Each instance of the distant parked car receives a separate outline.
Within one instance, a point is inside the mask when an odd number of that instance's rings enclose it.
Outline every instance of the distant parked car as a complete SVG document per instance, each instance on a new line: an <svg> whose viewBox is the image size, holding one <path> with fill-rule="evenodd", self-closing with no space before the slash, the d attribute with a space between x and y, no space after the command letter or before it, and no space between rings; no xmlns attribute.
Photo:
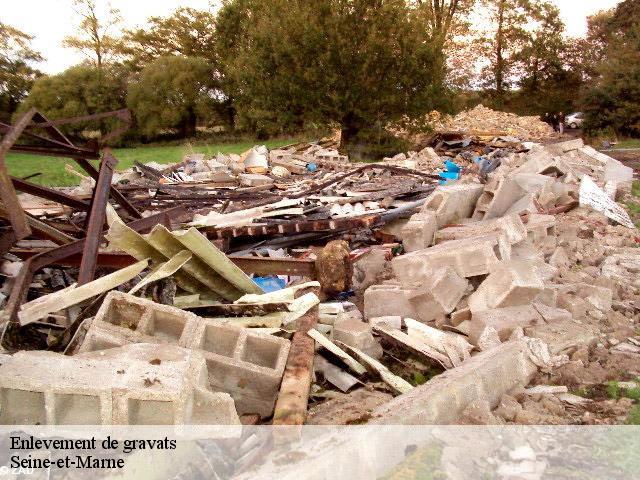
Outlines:
<svg viewBox="0 0 640 480"><path fill-rule="evenodd" d="M582 112L578 112L567 116L566 119L565 125L570 128L572 129L576 129L582 127L583 122L584 118L584 114Z"/></svg>

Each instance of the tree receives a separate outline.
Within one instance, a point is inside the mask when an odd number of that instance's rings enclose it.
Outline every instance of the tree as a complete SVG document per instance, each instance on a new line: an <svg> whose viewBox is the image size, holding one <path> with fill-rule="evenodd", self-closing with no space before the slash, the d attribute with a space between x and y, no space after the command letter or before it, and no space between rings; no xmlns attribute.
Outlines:
<svg viewBox="0 0 640 480"><path fill-rule="evenodd" d="M602 130L612 130L619 135L640 136L640 0L625 0L617 6L613 15L603 18L600 31L605 33L600 37L604 44L601 63L596 68L597 74L592 87L586 92L584 105L586 130L592 133Z"/></svg>
<svg viewBox="0 0 640 480"><path fill-rule="evenodd" d="M421 16L403 0L303 0L292 2L285 0L266 2L242 0L242 8L234 18L239 25L246 25L246 19L250 17L250 26L239 33L231 47L234 54L228 57L225 73L230 79L231 94L234 98L242 123L260 133L275 133L299 127L306 121L325 125L334 122L341 127L343 145L349 145L362 130L378 122L393 120L405 114L416 115L438 107L444 100L444 90L442 86L441 53L425 30Z"/></svg>
<svg viewBox="0 0 640 480"><path fill-rule="evenodd" d="M416 0L416 4L422 9L425 14L429 33L432 38L442 49L451 38L451 33L457 33L457 29L462 25L466 24L466 16L472 9L476 2L475 0Z"/></svg>
<svg viewBox="0 0 640 480"><path fill-rule="evenodd" d="M215 70L217 64L216 45L215 15L210 12L186 7L177 9L170 17L149 17L147 28L125 31L122 40L122 52L130 58L133 65L138 70L161 56L178 55L203 58L207 60Z"/></svg>
<svg viewBox="0 0 640 480"><path fill-rule="evenodd" d="M0 109L1 115L0 120L9 121L11 115L17 108L21 101L25 98L37 77L42 74L32 65L42 60L41 55L32 48L30 44L33 37L15 28L0 22Z"/></svg>
<svg viewBox="0 0 640 480"><path fill-rule="evenodd" d="M42 77L36 80L28 96L19 108L18 112L24 112L33 106L52 119L87 115L115 110L124 108L126 104L126 86L128 71L120 65L115 64L103 66L101 71L97 67L83 64L69 68L60 74ZM74 136L80 136L84 125L71 124L60 127L67 133ZM98 129L103 133L111 130L114 121L106 121L99 124Z"/></svg>
<svg viewBox="0 0 640 480"><path fill-rule="evenodd" d="M138 125L142 133L151 137L166 129L177 129L182 138L195 135L197 119L207 117L212 100L214 102L213 91L214 83L210 66L206 59L180 56L166 56L158 58L143 69L137 81L130 83L128 90L127 104L134 114Z"/></svg>
<svg viewBox="0 0 640 480"><path fill-rule="evenodd" d="M484 84L493 90L496 105L499 109L504 105L506 92L516 79L514 75L514 68L517 60L516 54L528 36L525 28L531 13L531 4L529 0L481 0L489 15L489 21L492 26L485 40L487 55L488 65L484 70Z"/></svg>
<svg viewBox="0 0 640 480"><path fill-rule="evenodd" d="M69 36L64 39L63 46L79 50L96 65L98 69L102 68L104 62L112 60L119 48L119 40L110 33L121 21L120 12L107 3L104 14L101 16L96 0L74 0L75 11L81 19L76 36Z"/></svg>

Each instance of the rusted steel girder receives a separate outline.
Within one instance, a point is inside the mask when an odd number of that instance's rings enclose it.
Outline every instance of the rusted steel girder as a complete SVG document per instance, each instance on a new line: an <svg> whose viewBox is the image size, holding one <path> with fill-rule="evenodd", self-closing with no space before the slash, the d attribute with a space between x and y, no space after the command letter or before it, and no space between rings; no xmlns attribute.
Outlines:
<svg viewBox="0 0 640 480"><path fill-rule="evenodd" d="M298 320L298 327L293 336L278 397L276 403L273 418L273 425L303 426L307 416L308 398L311 386L315 351L315 342L306 332L315 327L318 321L319 310L317 304ZM283 438L276 437L276 441L286 441L296 436L299 432L295 430L276 430L277 434L283 433ZM298 296L310 291L319 296L319 289L315 287L302 292L298 292Z"/></svg>
<svg viewBox="0 0 640 480"><path fill-rule="evenodd" d="M16 241L20 240L29 236L32 232L28 224L26 216L20 204L5 163L5 157L8 151L9 151L36 114L36 110L32 108L23 115L20 118L14 125L10 127L0 144L0 198L6 210L9 214L14 236Z"/></svg>
<svg viewBox="0 0 640 480"><path fill-rule="evenodd" d="M23 192L59 203L81 211L88 211L90 208L90 203L84 200L81 200L57 190L32 183L15 177L11 177L12 182L15 189Z"/></svg>
<svg viewBox="0 0 640 480"><path fill-rule="evenodd" d="M298 276L312 279L316 279L315 261L310 259L272 258L228 255L229 259L246 273L262 276L275 275L283 275ZM129 266L137 262L134 258L123 252L100 252L97 256L97 266L119 269ZM76 254L50 263L50 265L68 267L76 267L80 265L82 258L82 254ZM41 249L13 248L10 252L23 260L27 260L43 252Z"/></svg>
<svg viewBox="0 0 640 480"><path fill-rule="evenodd" d="M10 295L1 317L13 323L17 323L17 313L26 296L28 288L32 280L34 275L39 269L72 256L80 254L83 250L85 245L85 238L77 241L40 253L30 258L24 263L15 279ZM185 214L186 210L182 207L178 207L161 212L155 215L135 220L127 224L131 228L139 232L151 229L156 225L161 223L166 224L171 218L180 216Z"/></svg>
<svg viewBox="0 0 640 480"><path fill-rule="evenodd" d="M354 217L323 220L293 220L281 223L274 223L263 225L249 225L241 227L226 227L222 228L210 227L205 227L201 229L211 238L234 238L248 236L270 236L282 234L293 234L313 232L321 232L345 230L350 230L356 228L371 228L376 226L381 222L382 218L379 214Z"/></svg>
<svg viewBox="0 0 640 480"><path fill-rule="evenodd" d="M91 203L91 210L85 225L86 231L85 244L83 250L82 259L79 272L78 281L79 286L87 283L93 280L97 262L97 256L102 236L103 227L106 217L106 209L108 201L114 169L118 162L116 158L112 155L111 150L106 149L101 164L99 173L99 177L94 188Z"/></svg>

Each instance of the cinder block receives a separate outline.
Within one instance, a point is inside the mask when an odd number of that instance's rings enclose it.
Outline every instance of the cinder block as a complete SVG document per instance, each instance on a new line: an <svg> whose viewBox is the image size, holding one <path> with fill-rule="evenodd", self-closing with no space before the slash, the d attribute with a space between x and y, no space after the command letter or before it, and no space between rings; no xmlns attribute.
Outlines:
<svg viewBox="0 0 640 480"><path fill-rule="evenodd" d="M362 351L366 354L375 358L381 358L383 354L383 350L379 343L374 338L372 334L372 329L370 325L358 320L349 319L336 322L333 329L333 340L342 342L347 345L354 347Z"/></svg>
<svg viewBox="0 0 640 480"><path fill-rule="evenodd" d="M211 392L207 384L205 359L199 352L169 345L159 349L154 345L137 344L71 357L47 351L19 351L0 367L0 424L94 425L137 425L240 424L232 399L228 394Z"/></svg>
<svg viewBox="0 0 640 480"><path fill-rule="evenodd" d="M469 341L474 345L478 345L478 341L481 337L486 328L491 327L497 332L501 342L507 341L516 328L523 328L545 322L543 318L537 310L532 305L522 305L520 306L510 307L483 311L474 313L470 325L470 330Z"/></svg>
<svg viewBox="0 0 640 480"><path fill-rule="evenodd" d="M515 388L526 386L537 372L537 368L529 358L529 349L525 341L510 341L490 350L481 353L464 362L458 367L451 369L406 393L375 409L372 414L371 424L406 425L455 424L469 404L478 401L487 401L494 409L499 403L502 395Z"/></svg>
<svg viewBox="0 0 640 480"><path fill-rule="evenodd" d="M396 277L406 284L420 284L436 270L451 266L461 277L466 278L488 274L493 266L504 260L510 259L510 244L503 236L494 234L480 237L474 237L451 241L436 245L430 248L397 257L392 262L392 267Z"/></svg>
<svg viewBox="0 0 640 480"><path fill-rule="evenodd" d="M460 277L453 268L448 267L438 269L430 275L424 278L424 282L414 290L405 293L415 312L417 312L422 321L430 321L453 312L462 298L469 284L466 279Z"/></svg>
<svg viewBox="0 0 640 480"><path fill-rule="evenodd" d="M522 261L502 262L496 266L485 280L469 298L469 306L472 313L499 308L529 304L544 288L544 284L535 272L533 263Z"/></svg>
<svg viewBox="0 0 640 480"><path fill-rule="evenodd" d="M433 244L434 236L438 227L438 221L435 213L431 211L424 211L412 216L402 229L402 242L406 252L411 252L421 250L427 248Z"/></svg>
<svg viewBox="0 0 640 480"><path fill-rule="evenodd" d="M556 229L556 221L555 216L551 215L533 214L534 215L529 215L527 223L525 225L527 232L527 239L546 254L551 254L555 249L557 244Z"/></svg>
<svg viewBox="0 0 640 480"><path fill-rule="evenodd" d="M558 293L557 300L557 306L570 312L573 318L582 318L586 316L588 306L585 300L572 293L563 292L565 293Z"/></svg>
<svg viewBox="0 0 640 480"><path fill-rule="evenodd" d="M439 187L429 196L422 209L422 212L431 211L435 213L437 218L438 227L457 222L463 219L471 217L475 206L478 199L484 190L484 186L479 184L454 184Z"/></svg>
<svg viewBox="0 0 640 480"><path fill-rule="evenodd" d="M497 219L483 220L460 226L454 226L441 229L436 232L435 239L435 243L442 243L448 241L457 240L491 234L498 234L502 233L509 243L514 244L521 242L527 238L527 230L519 215L509 215Z"/></svg>
<svg viewBox="0 0 640 480"><path fill-rule="evenodd" d="M571 320L572 316L570 312L566 310L560 308L556 308L546 305L542 303L534 302L533 306L547 323L551 323L564 321Z"/></svg>
<svg viewBox="0 0 640 480"><path fill-rule="evenodd" d="M79 350L81 352L94 351L130 343L173 343L185 348L199 351L205 357L211 388L215 391L227 392L234 398L239 414L257 413L266 418L272 414L291 343L286 339L258 333L212 319L206 319L173 307L162 305L119 292L110 292L96 315Z"/></svg>
<svg viewBox="0 0 640 480"><path fill-rule="evenodd" d="M520 187L513 177L494 175L485 187L484 191L478 200L473 216L473 220L483 220L495 218L503 216L514 203L525 195L525 191Z"/></svg>
<svg viewBox="0 0 640 480"><path fill-rule="evenodd" d="M411 288L395 284L384 283L386 284L373 285L366 290L364 296L364 315L366 319L389 316L399 316L403 318L415 318L415 312L412 306L408 300L405 292L410 292Z"/></svg>

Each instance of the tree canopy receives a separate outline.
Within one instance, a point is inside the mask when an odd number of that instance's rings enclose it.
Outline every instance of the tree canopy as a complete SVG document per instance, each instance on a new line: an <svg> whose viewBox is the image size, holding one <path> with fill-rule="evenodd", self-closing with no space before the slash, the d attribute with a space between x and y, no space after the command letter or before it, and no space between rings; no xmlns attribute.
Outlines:
<svg viewBox="0 0 640 480"><path fill-rule="evenodd" d="M0 120L8 121L11 115L27 95L37 77L42 74L33 66L42 59L41 55L30 46L33 37L15 28L0 22L0 113Z"/></svg>
<svg viewBox="0 0 640 480"><path fill-rule="evenodd" d="M240 122L260 132L273 133L302 126L302 122L335 123L342 128L344 142L348 143L361 130L379 121L386 121L405 115L423 113L441 104L445 93L442 85L441 52L430 39L419 15L402 0L303 0L296 2L281 0L266 2L242 0L245 14L249 12L251 20L237 37L225 71L230 80L229 87L240 117ZM242 25L242 15L238 13L233 18L237 25Z"/></svg>
<svg viewBox="0 0 640 480"><path fill-rule="evenodd" d="M180 56L163 56L153 61L142 70L137 80L130 83L128 90L127 103L135 116L138 127L144 135L152 136L166 129L177 129L181 136L193 136L196 132L196 125L198 118L206 118L210 111L211 104L214 100L213 81L210 65L205 59Z"/></svg>

